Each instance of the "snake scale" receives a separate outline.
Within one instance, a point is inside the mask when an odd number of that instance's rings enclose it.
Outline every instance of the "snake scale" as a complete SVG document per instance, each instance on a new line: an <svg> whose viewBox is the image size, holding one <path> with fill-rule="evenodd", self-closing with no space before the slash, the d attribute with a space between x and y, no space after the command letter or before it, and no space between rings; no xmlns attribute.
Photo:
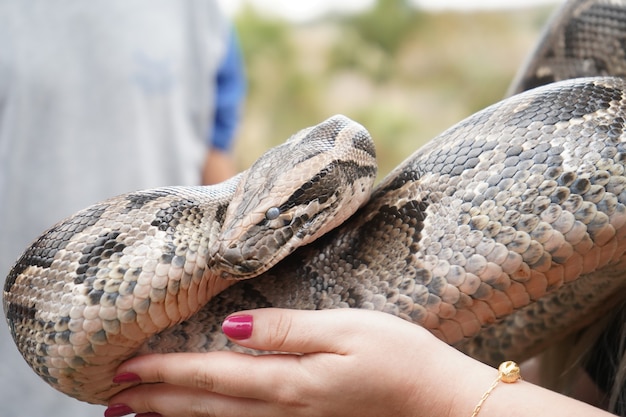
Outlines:
<svg viewBox="0 0 626 417"><path fill-rule="evenodd" d="M52 227L25 251L9 274L4 287L4 309L13 338L28 363L48 384L83 401L102 403L121 388L110 381L117 366L128 357L153 352L234 350L219 328L224 316L240 309L272 306L299 309L361 308L385 311L426 327L443 340L490 364L505 358L524 360L559 338L590 324L624 299L626 281L626 82L621 78L626 71L626 2L606 0L577 0L566 3L551 20L534 54L521 70L510 97L467 118L429 142L387 175L369 196L375 172L374 147L365 128L341 115L298 133L262 157L249 170L224 183L210 187L175 187L129 193L97 204Z"/></svg>

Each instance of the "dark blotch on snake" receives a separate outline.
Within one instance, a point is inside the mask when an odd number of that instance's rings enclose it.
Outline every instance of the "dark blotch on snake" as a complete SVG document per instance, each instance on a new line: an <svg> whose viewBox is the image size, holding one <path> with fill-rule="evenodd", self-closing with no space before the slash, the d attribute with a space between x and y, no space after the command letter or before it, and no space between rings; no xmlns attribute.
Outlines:
<svg viewBox="0 0 626 417"><path fill-rule="evenodd" d="M170 206L164 209L160 209L151 223L151 225L158 228L159 230L166 231L171 228L174 228L184 221L183 214L187 210L193 212L197 211L197 203L187 199L182 199L179 201L171 201Z"/></svg>
<svg viewBox="0 0 626 417"><path fill-rule="evenodd" d="M375 191L375 197L386 193L392 191L402 188L406 183L412 183L419 180L421 175L424 171L418 167L414 167L413 169L408 169L403 171L393 178L391 182L385 186L380 188Z"/></svg>
<svg viewBox="0 0 626 417"><path fill-rule="evenodd" d="M92 277L96 275L99 269L98 265L103 260L110 259L114 254L122 252L126 246L122 243L116 240L120 233L118 232L108 232L98 237L94 243L85 246L82 250L83 255L78 261L79 266L77 268L74 280L74 284L81 284L85 282L88 277Z"/></svg>
<svg viewBox="0 0 626 417"><path fill-rule="evenodd" d="M105 202L86 209L69 218L66 222L56 225L43 235L30 247L25 251L7 276L4 287L4 292L10 292L18 277L27 267L32 266L40 267L46 269L51 266L55 256L60 249L64 249L74 235L95 224L109 207Z"/></svg>
<svg viewBox="0 0 626 417"><path fill-rule="evenodd" d="M34 321L37 319L35 317L37 312L36 308L32 305L28 306L19 305L15 303L8 303L8 305L6 308L6 316L11 332L14 338L16 336L15 329L15 323L19 323L25 321Z"/></svg>
<svg viewBox="0 0 626 417"><path fill-rule="evenodd" d="M128 194L126 197L127 203L123 212L126 213L143 208L144 205L161 197L165 196L170 194L162 190L153 190L151 191L147 191Z"/></svg>
<svg viewBox="0 0 626 417"><path fill-rule="evenodd" d="M317 199L320 203L324 204L340 187L343 183L351 183L355 178L368 177L375 175L376 167L368 165L363 166L351 161L344 161L334 160L322 169L308 181L305 182L289 196L287 200L279 207L281 213L297 206L306 204ZM350 178L346 178L337 176L331 181L326 177L336 172L342 173L350 173Z"/></svg>
<svg viewBox="0 0 626 417"><path fill-rule="evenodd" d="M362 150L374 158L376 156L376 152L372 142L367 135L363 132L353 137L352 141L354 148Z"/></svg>

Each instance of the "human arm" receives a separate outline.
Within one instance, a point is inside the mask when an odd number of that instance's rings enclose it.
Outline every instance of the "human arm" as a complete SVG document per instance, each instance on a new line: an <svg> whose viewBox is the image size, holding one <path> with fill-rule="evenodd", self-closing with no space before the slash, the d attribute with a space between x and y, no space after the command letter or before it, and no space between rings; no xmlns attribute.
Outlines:
<svg viewBox="0 0 626 417"><path fill-rule="evenodd" d="M163 417L180 415L201 416L361 416L376 416L413 417L423 415L435 417L470 416L475 406L497 376L496 370L472 359L443 343L422 328L387 314L361 310L300 311L273 309L265 309L239 313L235 317L253 317L250 337L246 338L246 325L238 334L244 339L232 340L245 347L295 354L255 356L230 352L188 353L143 356L128 361L118 369L119 376L137 375L143 383L114 396L110 401L111 411L120 410L121 403L136 412L158 411ZM480 417L499 416L610 416L606 412L523 381L512 384L500 383L486 400L480 412ZM232 315L224 327L227 334L233 335Z"/></svg>
<svg viewBox="0 0 626 417"><path fill-rule="evenodd" d="M202 177L202 184L205 185L216 184L232 177L237 173L234 160L230 152L225 151L213 148L207 151L203 168Z"/></svg>
<svg viewBox="0 0 626 417"><path fill-rule="evenodd" d="M235 31L231 30L226 52L216 75L215 84L215 98L213 120L211 134L207 139L207 150L202 175L202 184L214 184L225 180L233 176L237 172L231 150L236 130L240 117L240 113L246 90L246 83L243 63L238 42Z"/></svg>

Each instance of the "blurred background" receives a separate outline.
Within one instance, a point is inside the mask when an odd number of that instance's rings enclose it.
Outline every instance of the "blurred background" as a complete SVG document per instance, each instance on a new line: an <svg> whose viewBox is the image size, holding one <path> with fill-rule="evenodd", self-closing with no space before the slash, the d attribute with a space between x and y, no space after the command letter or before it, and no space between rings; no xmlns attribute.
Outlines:
<svg viewBox="0 0 626 417"><path fill-rule="evenodd" d="M377 147L380 178L431 138L473 113L503 98L513 76L533 47L548 17L560 1L556 0L386 0L319 0L306 2L289 0L220 0L225 10L231 15L237 29L247 72L248 88L242 123L238 129L235 156L238 169L246 169L262 153L304 127L314 125L334 114L342 113L360 122L370 130ZM102 415L100 408L82 405L49 389L29 371L9 339L5 324L0 323L0 351L4 366L0 370L0 417ZM0 274L4 273L28 241L52 222L39 216L51 210L47 204L19 205L17 220L33 224L29 229L0 234L5 236L5 262L0 255ZM7 217L0 228L13 226L17 219ZM36 215L21 210L34 207L38 210ZM68 213L75 211L66 205L58 209ZM33 153L48 157L41 149L33 149ZM28 183L24 178L11 178L11 183L21 181ZM58 200L50 190L50 199ZM97 199L91 194L84 199ZM45 178L47 173L35 172Z"/></svg>
<svg viewBox="0 0 626 417"><path fill-rule="evenodd" d="M559 1L471 0L367 0L303 2L272 0L222 0L224 8L233 18L240 38L248 79L248 95L235 149L239 169L245 169L266 149L281 142L301 128L316 124L335 113L342 113L364 124L374 137L378 153L380 178L429 139L478 110L503 98L509 83L526 56L532 49L550 13L559 5Z"/></svg>

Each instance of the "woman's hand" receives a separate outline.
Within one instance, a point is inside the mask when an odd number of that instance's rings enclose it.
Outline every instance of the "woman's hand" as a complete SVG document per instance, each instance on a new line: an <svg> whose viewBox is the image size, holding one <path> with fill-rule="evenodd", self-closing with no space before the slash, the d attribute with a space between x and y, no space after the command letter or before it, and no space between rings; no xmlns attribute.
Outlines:
<svg viewBox="0 0 626 417"><path fill-rule="evenodd" d="M338 416L417 416L416 409L449 409L448 394L441 395L431 380L463 379L466 372L460 368L466 357L436 339L422 328L390 315L362 310L299 311L293 310L265 309L238 313L228 318L223 327L227 336L242 346L262 350L283 352L292 354L254 356L232 352L188 353L142 356L126 362L118 369L118 381L134 382L140 380L141 384L116 395L110 400L109 417L136 412L156 411L163 416ZM432 366L440 362L448 362L449 366L443 368ZM480 399L481 391L473 398Z"/></svg>
<svg viewBox="0 0 626 417"><path fill-rule="evenodd" d="M423 328L384 313L350 309L315 311L265 309L236 313L225 320L223 330L230 339L243 347L287 353L256 356L231 352L187 353L141 356L128 361L119 368L116 383L140 383L111 398L105 417L115 417L135 413L140 417L223 417L340 416L413 417L425 415L435 417L470 416L481 397L497 376L497 371L468 357L438 340ZM609 415L594 408L522 381L514 384L499 383L480 410L480 417L504 415L513 416L584 416Z"/></svg>

